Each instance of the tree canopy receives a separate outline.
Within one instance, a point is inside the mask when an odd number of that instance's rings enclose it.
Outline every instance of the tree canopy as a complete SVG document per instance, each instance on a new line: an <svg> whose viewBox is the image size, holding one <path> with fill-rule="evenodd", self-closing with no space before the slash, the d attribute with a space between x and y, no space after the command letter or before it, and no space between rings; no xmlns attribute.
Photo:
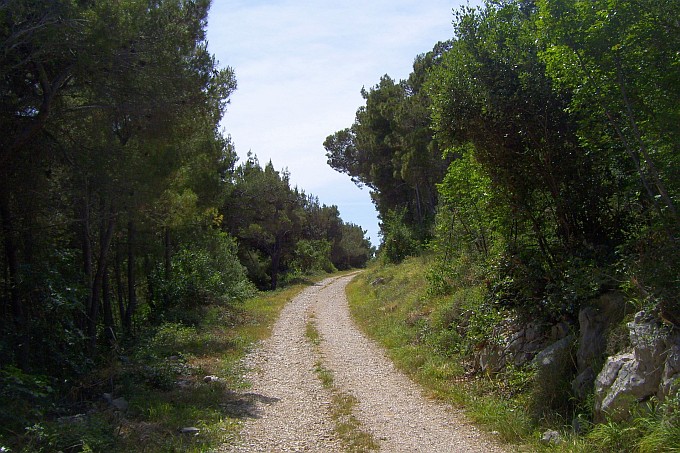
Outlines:
<svg viewBox="0 0 680 453"><path fill-rule="evenodd" d="M44 1L9 0L0 4L0 208L2 255L0 322L0 367L13 366L28 371L60 370L64 377L80 376L109 353L143 335L146 325L164 321L192 322L186 317L192 308L206 304L235 304L252 294L255 287L276 288L281 276L365 265L373 253L362 229L343 222L337 207L322 205L312 196L290 186L287 173L274 170L271 163L262 168L254 157L239 165L231 140L219 125L237 84L232 68L221 68L207 47L206 30L210 0L97 1Z"/></svg>
<svg viewBox="0 0 680 453"><path fill-rule="evenodd" d="M445 267L454 254L468 254L480 262L491 300L546 317L574 316L582 302L625 281L659 304L665 317L678 321L677 276L678 119L678 29L673 13L679 8L675 2L636 1L626 2L563 0L489 1L479 8L463 7L454 13L453 39L416 58L409 80L396 82L386 74L375 87L361 90L366 103L358 109L354 125L328 137L325 143L329 165L370 188L382 221L383 255L393 262L430 247Z"/></svg>

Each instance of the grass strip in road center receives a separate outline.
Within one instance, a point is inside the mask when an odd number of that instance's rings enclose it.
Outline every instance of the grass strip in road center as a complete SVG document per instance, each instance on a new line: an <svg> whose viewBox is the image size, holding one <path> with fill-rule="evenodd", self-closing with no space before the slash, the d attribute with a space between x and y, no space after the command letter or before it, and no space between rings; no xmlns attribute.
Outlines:
<svg viewBox="0 0 680 453"><path fill-rule="evenodd" d="M334 384L333 373L324 365L320 347L322 338L316 326L314 313L311 313L307 322L305 332L306 337L313 346L318 358L315 363L314 369L323 386L331 392L331 400L330 413L335 425L334 430L349 452L358 453L375 451L379 450L379 444L371 433L363 430L362 423L354 414L354 410L358 403L357 399L352 395L341 390Z"/></svg>

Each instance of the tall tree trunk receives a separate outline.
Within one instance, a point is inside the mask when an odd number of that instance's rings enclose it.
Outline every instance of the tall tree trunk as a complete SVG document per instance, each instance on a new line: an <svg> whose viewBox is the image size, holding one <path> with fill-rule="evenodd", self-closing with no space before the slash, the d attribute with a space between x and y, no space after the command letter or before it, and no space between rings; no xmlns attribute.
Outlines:
<svg viewBox="0 0 680 453"><path fill-rule="evenodd" d="M29 368L30 348L28 326L28 317L20 293L20 268L19 251L17 241L17 232L15 227L9 199L9 193L6 187L0 187L0 214L2 218L3 242L8 274L7 283L10 299L10 304L13 322L16 334L16 342L15 346L17 365L26 372Z"/></svg>
<svg viewBox="0 0 680 453"><path fill-rule="evenodd" d="M114 265L114 276L115 280L119 319L122 326L124 324L125 312L125 291L122 276L122 261L121 240L116 240L116 247Z"/></svg>
<svg viewBox="0 0 680 453"><path fill-rule="evenodd" d="M273 248L273 252L271 257L272 261L271 282L271 289L276 291L278 284L278 277L279 269L281 258L281 239L277 236L274 247Z"/></svg>
<svg viewBox="0 0 680 453"><path fill-rule="evenodd" d="M84 285L88 290L83 314L79 320L79 326L82 331L86 331L88 324L88 319L89 314L92 310L92 305L98 301L92 299L93 267L93 254L90 230L90 202L88 185L86 180L85 187L85 194L82 201L80 216L82 220L81 237L81 241L83 265Z"/></svg>
<svg viewBox="0 0 680 453"><path fill-rule="evenodd" d="M128 302L123 320L123 326L127 334L132 334L132 319L137 306L136 288L135 253L134 241L136 240L135 235L135 226L133 221L128 221L128 248L127 252L128 256L127 268L128 280Z"/></svg>
<svg viewBox="0 0 680 453"><path fill-rule="evenodd" d="M89 308L88 317L88 326L89 352L91 356L96 352L97 330L97 322L99 315L100 302L105 271L107 266L108 255L115 226L115 219L112 215L109 219L103 219L102 222L100 246L100 251L98 259L97 268L91 287L90 296L92 303Z"/></svg>
<svg viewBox="0 0 680 453"><path fill-rule="evenodd" d="M115 338L115 323L113 315L111 296L110 277L109 268L107 265L104 269L102 281L102 309L106 336L112 342Z"/></svg>
<svg viewBox="0 0 680 453"><path fill-rule="evenodd" d="M576 56L582 69L586 75L589 81L594 85L597 96L602 100L602 105L605 116L621 141L626 151L633 162L641 182L652 204L660 215L662 215L662 210L651 187L646 174L641 165L639 153L629 142L614 115L610 110L603 94L601 88L592 75L587 66L581 53L577 50L577 46L573 44L574 40L570 38L569 45Z"/></svg>
<svg viewBox="0 0 680 453"><path fill-rule="evenodd" d="M165 269L164 276L166 283L170 281L172 269L171 256L171 238L170 231L169 227L165 227L164 236L164 261ZM162 290L163 303L165 307L169 307L170 302L166 284L166 289Z"/></svg>
<svg viewBox="0 0 680 453"><path fill-rule="evenodd" d="M638 122L635 117L631 103L628 96L621 66L620 59L616 58L615 60L617 68L617 81L626 110L626 114L630 127L633 132L636 143L637 142L639 151L642 155L647 166L646 170L649 174L661 198L664 202L671 215L676 224L679 222L677 210L662 180L660 173L657 169L644 141L638 127Z"/></svg>

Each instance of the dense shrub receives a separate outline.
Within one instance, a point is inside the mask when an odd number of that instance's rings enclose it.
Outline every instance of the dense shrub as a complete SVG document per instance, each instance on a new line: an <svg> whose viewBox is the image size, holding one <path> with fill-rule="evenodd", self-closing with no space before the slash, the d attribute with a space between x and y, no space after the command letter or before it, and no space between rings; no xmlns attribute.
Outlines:
<svg viewBox="0 0 680 453"><path fill-rule="evenodd" d="M404 221L405 210L397 212L391 211L383 221L381 229L383 236L383 242L380 251L381 254L387 262L398 264L403 261L406 257L417 255L421 248L412 231Z"/></svg>
<svg viewBox="0 0 680 453"><path fill-rule="evenodd" d="M167 278L158 277L169 305L165 308L187 308L211 304L227 304L241 301L253 294L254 288L246 277L245 269L238 259L235 241L225 233L210 231L200 243L184 245L172 258L171 275Z"/></svg>

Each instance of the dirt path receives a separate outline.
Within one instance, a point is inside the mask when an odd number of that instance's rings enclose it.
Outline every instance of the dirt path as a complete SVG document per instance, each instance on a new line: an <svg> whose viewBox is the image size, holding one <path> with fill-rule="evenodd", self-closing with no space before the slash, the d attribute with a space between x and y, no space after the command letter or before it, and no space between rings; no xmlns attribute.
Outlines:
<svg viewBox="0 0 680 453"><path fill-rule="evenodd" d="M354 396L358 401L353 414L362 422L362 430L371 433L384 452L499 452L503 450L465 420L461 414L423 397L419 388L395 368L379 348L356 328L350 317L344 290L352 276L330 278L306 289L285 307L275 326L271 337L251 359L254 367L252 395L257 407L256 417L246 422L239 445L226 447L223 451L244 452L339 452L345 450L334 431L334 422L330 414L331 392L321 384L314 369L319 360L332 372L334 384L343 392ZM315 324L323 340L316 350L304 333L310 318Z"/></svg>

